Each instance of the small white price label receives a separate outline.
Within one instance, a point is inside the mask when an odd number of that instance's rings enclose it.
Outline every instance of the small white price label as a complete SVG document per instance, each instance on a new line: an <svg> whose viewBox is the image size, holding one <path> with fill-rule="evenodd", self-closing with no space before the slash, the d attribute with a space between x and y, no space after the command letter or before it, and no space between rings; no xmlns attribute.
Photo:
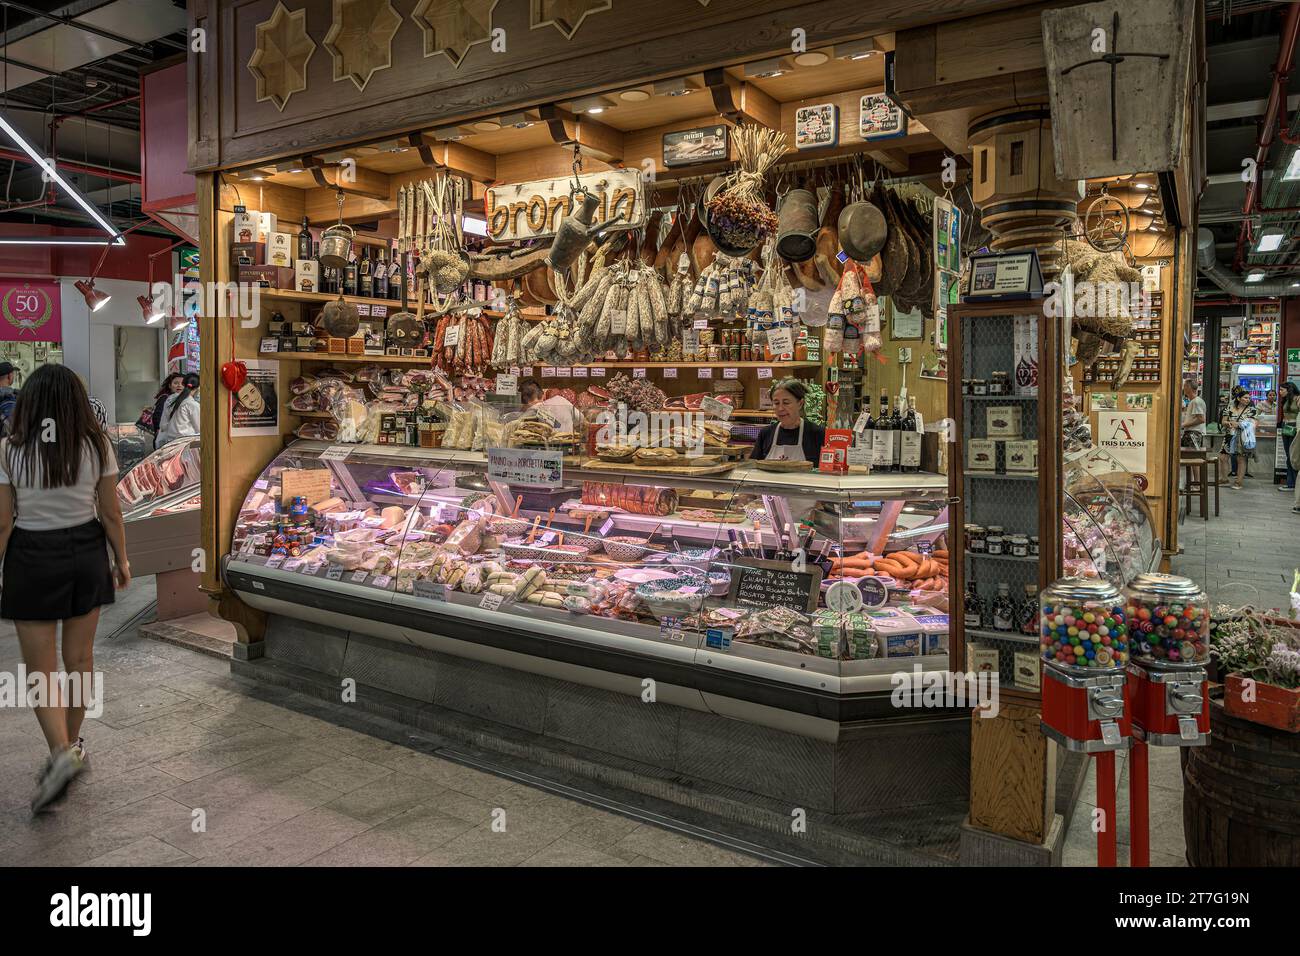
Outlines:
<svg viewBox="0 0 1300 956"><path fill-rule="evenodd" d="M356 570L350 577L351 581L358 584L364 583L368 575L368 572L364 570Z"/></svg>
<svg viewBox="0 0 1300 956"><path fill-rule="evenodd" d="M372 579L371 584L375 587L383 589L387 589L391 585L393 580L391 576L386 574L384 575L377 575Z"/></svg>
<svg viewBox="0 0 1300 956"><path fill-rule="evenodd" d="M757 378L761 380L768 379L770 380L773 376L773 369L768 367L757 368Z"/></svg>
<svg viewBox="0 0 1300 956"><path fill-rule="evenodd" d="M518 376L514 374L499 374L496 379L496 394L503 396L514 396L518 395Z"/></svg>
<svg viewBox="0 0 1300 956"><path fill-rule="evenodd" d="M358 303L357 305L358 315L370 317L371 315L371 305L363 303Z"/></svg>
<svg viewBox="0 0 1300 956"><path fill-rule="evenodd" d="M268 480L264 479L258 479L254 484L254 490L266 490L268 487Z"/></svg>
<svg viewBox="0 0 1300 956"><path fill-rule="evenodd" d="M614 336L621 336L626 334L627 330L627 312L623 310L615 310L611 315L610 330L610 334Z"/></svg>
<svg viewBox="0 0 1300 956"><path fill-rule="evenodd" d="M701 403L701 411L716 418L726 421L730 418L733 410L731 406L712 397L706 396Z"/></svg>
<svg viewBox="0 0 1300 956"><path fill-rule="evenodd" d="M709 326L708 319L694 319L692 327L695 330L707 330Z"/></svg>
<svg viewBox="0 0 1300 956"><path fill-rule="evenodd" d="M635 368L632 370L634 379L642 379L646 377L646 368Z"/></svg>
<svg viewBox="0 0 1300 956"><path fill-rule="evenodd" d="M480 604L480 608L492 611L497 610L503 602L504 596L498 593L486 592Z"/></svg>
<svg viewBox="0 0 1300 956"><path fill-rule="evenodd" d="M438 601L446 601L447 588L445 584L422 579L414 582L413 592L416 597Z"/></svg>
<svg viewBox="0 0 1300 956"><path fill-rule="evenodd" d="M353 447L346 445L332 445L320 454L319 460L326 461L342 461L348 458Z"/></svg>
<svg viewBox="0 0 1300 956"><path fill-rule="evenodd" d="M697 373L699 379L713 379L713 369L711 368L698 368Z"/></svg>
<svg viewBox="0 0 1300 956"><path fill-rule="evenodd" d="M601 378L606 377L606 369L602 367L595 367L590 370L591 378Z"/></svg>
<svg viewBox="0 0 1300 956"><path fill-rule="evenodd" d="M739 375L739 368L723 368L723 379L738 379Z"/></svg>
<svg viewBox="0 0 1300 956"><path fill-rule="evenodd" d="M338 565L331 565L326 572L326 579L333 581L341 581L345 569Z"/></svg>
<svg viewBox="0 0 1300 956"><path fill-rule="evenodd" d="M282 569L289 573L300 568L304 563L301 558L289 558L284 563Z"/></svg>
<svg viewBox="0 0 1300 956"><path fill-rule="evenodd" d="M556 373L556 367L547 367L543 366L541 370L541 377L555 377Z"/></svg>
<svg viewBox="0 0 1300 956"><path fill-rule="evenodd" d="M274 568L279 566L284 561L286 556L283 554L272 554L267 560L265 564L266 568Z"/></svg>
<svg viewBox="0 0 1300 956"><path fill-rule="evenodd" d="M445 330L443 342L443 347L451 347L459 344L460 332L460 325L450 327Z"/></svg>
<svg viewBox="0 0 1300 956"><path fill-rule="evenodd" d="M556 539L556 532L548 531L543 533L538 540L540 545L548 545Z"/></svg>
<svg viewBox="0 0 1300 956"><path fill-rule="evenodd" d="M369 314L373 318L386 318L388 314L388 307L384 305L371 305Z"/></svg>
<svg viewBox="0 0 1300 956"><path fill-rule="evenodd" d="M615 520L611 517L604 522L600 528L599 533L601 537L608 535L615 525Z"/></svg>
<svg viewBox="0 0 1300 956"><path fill-rule="evenodd" d="M865 410L858 416L853 427L853 432L860 432L864 429L870 413Z"/></svg>
<svg viewBox="0 0 1300 956"><path fill-rule="evenodd" d="M569 367L557 367L556 372L556 377L563 378L567 378L572 377L573 370Z"/></svg>
<svg viewBox="0 0 1300 956"><path fill-rule="evenodd" d="M666 379L676 379L678 376L678 369L675 367L669 367L662 370L663 376Z"/></svg>
<svg viewBox="0 0 1300 956"><path fill-rule="evenodd" d="M574 378L588 378L588 368L581 366L572 368L572 374Z"/></svg>
<svg viewBox="0 0 1300 956"><path fill-rule="evenodd" d="M311 576L316 576L319 572L322 566L322 562L317 561L305 564L304 564L301 570L302 573Z"/></svg>

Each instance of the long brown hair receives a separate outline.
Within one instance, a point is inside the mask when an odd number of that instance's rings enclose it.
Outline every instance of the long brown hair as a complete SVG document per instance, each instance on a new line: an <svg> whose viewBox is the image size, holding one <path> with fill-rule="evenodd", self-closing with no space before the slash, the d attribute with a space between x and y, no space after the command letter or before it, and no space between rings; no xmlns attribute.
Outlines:
<svg viewBox="0 0 1300 956"><path fill-rule="evenodd" d="M5 447L6 470L12 484L21 476L25 484L48 488L71 486L77 483L87 445L93 451L99 463L98 473L102 472L108 456L107 436L97 422L85 389L75 373L61 365L44 365L35 370L19 393L13 413L10 434ZM22 475L15 475L15 463Z"/></svg>

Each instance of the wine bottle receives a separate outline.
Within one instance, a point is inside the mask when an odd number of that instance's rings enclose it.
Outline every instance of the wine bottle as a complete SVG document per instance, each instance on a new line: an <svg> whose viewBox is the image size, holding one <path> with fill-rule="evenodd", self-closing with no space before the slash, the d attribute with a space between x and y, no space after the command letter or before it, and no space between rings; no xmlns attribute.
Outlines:
<svg viewBox="0 0 1300 956"><path fill-rule="evenodd" d="M903 398L897 395L891 415L891 429L894 433L891 450L892 458L891 472L902 472L903 417L901 413Z"/></svg>
<svg viewBox="0 0 1300 956"><path fill-rule="evenodd" d="M880 400L880 408L879 415L874 424L872 447L872 470L883 472L891 470L893 460L892 443L893 433L889 424L889 409L887 392L882 390Z"/></svg>
<svg viewBox="0 0 1300 956"><path fill-rule="evenodd" d="M369 254L369 246L363 248L362 255L358 264L358 295L369 298L373 296L373 281L372 266Z"/></svg>
<svg viewBox="0 0 1300 956"><path fill-rule="evenodd" d="M373 272L373 288L372 295L376 298L385 299L389 298L389 278L388 265L385 254L387 248L381 247Z"/></svg>
<svg viewBox="0 0 1300 956"><path fill-rule="evenodd" d="M908 396L908 406L902 420L902 429L900 435L901 453L900 457L901 467L902 472L914 473L920 471L922 436L917 427L918 423L915 408L915 396Z"/></svg>
<svg viewBox="0 0 1300 956"><path fill-rule="evenodd" d="M358 264L355 257L349 259L343 270L343 292L345 295L358 296Z"/></svg>
<svg viewBox="0 0 1300 956"><path fill-rule="evenodd" d="M310 231L308 227L308 219L304 214L301 224L301 228L297 236L296 260L308 260L312 258L312 239Z"/></svg>

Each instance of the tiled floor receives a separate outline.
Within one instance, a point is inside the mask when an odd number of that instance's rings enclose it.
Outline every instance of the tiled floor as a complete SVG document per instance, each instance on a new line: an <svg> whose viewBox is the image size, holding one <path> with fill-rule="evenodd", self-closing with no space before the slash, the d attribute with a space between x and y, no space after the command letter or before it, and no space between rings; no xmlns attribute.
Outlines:
<svg viewBox="0 0 1300 956"><path fill-rule="evenodd" d="M56 812L32 819L27 807L45 747L33 715L25 709L0 708L0 860L12 865L442 865L615 866L760 865L760 861L707 842L621 816L327 722L249 695L247 683L230 676L228 662L184 648L142 638L133 633L97 642L97 666L105 674L104 716L84 724L91 764ZM147 580L124 596L100 624L105 636L153 597ZM13 672L21 659L12 625L0 622L0 670Z"/></svg>

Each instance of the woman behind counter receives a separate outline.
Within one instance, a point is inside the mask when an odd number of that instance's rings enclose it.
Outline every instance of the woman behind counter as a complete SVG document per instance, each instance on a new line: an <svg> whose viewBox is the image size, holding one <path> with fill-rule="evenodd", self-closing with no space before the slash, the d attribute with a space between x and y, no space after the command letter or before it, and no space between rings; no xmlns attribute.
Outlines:
<svg viewBox="0 0 1300 956"><path fill-rule="evenodd" d="M751 457L757 460L777 460L818 462L825 439L825 429L821 426L805 420L803 416L804 405L808 390L801 380L787 378L776 383L771 387L770 394L777 420L759 433Z"/></svg>

